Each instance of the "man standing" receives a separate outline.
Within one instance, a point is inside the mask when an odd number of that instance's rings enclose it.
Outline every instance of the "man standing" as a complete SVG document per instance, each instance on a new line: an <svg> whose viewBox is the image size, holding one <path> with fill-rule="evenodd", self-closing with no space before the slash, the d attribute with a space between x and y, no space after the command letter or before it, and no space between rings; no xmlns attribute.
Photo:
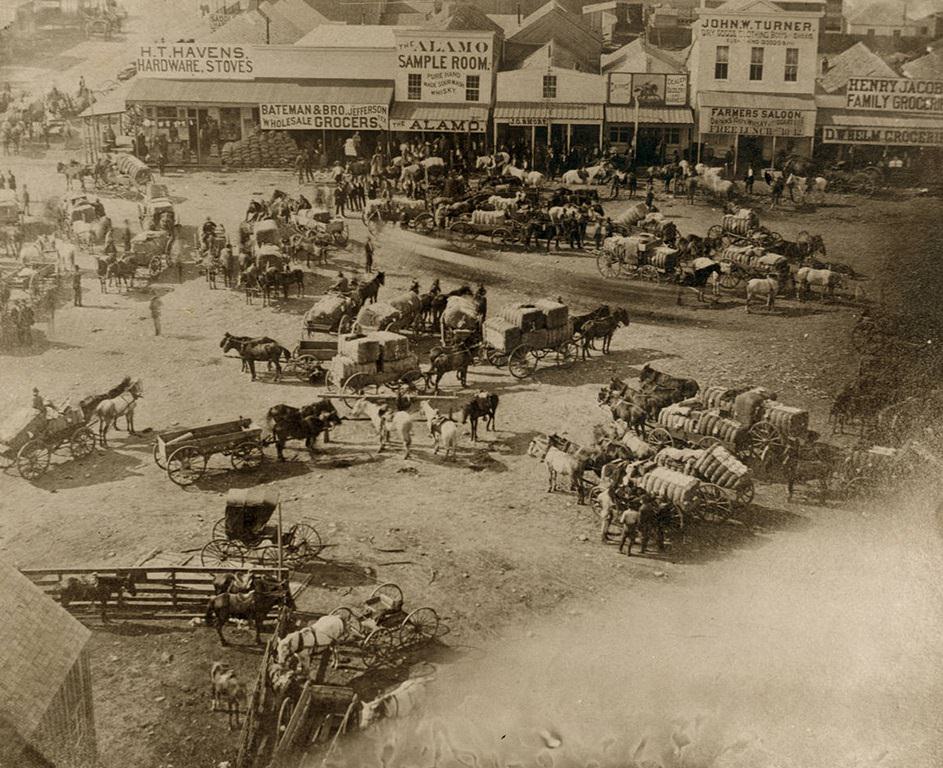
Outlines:
<svg viewBox="0 0 943 768"><path fill-rule="evenodd" d="M31 305L27 301L22 301L20 309L19 318L20 325L19 329L21 338L20 339L21 343L31 347L32 343L32 327L35 322L35 316Z"/></svg>
<svg viewBox="0 0 943 768"><path fill-rule="evenodd" d="M160 295L155 293L155 294L150 301L149 306L150 312L154 326L155 336L161 335L161 313L162 305Z"/></svg>
<svg viewBox="0 0 943 768"><path fill-rule="evenodd" d="M295 162L295 166L298 176L298 181L299 185L305 183L306 165L306 160L305 153L302 151L298 153Z"/></svg>
<svg viewBox="0 0 943 768"><path fill-rule="evenodd" d="M22 197L21 195L24 216L30 216L30 198L27 186L28 185L24 184L22 190Z"/></svg>
<svg viewBox="0 0 943 768"><path fill-rule="evenodd" d="M347 191L346 182L342 181L337 184L334 195L335 197L335 215L342 217L346 217L345 208L347 200Z"/></svg>
<svg viewBox="0 0 943 768"><path fill-rule="evenodd" d="M125 254L131 253L131 244L132 238L129 220L124 220L124 229L122 237L123 239L123 250Z"/></svg>
<svg viewBox="0 0 943 768"><path fill-rule="evenodd" d="M638 179L634 168L632 168L629 173L628 178L628 185L629 197L632 198L636 197L638 186Z"/></svg>
<svg viewBox="0 0 943 768"><path fill-rule="evenodd" d="M372 235L368 235L367 239L364 245L365 271L368 275L373 272L373 261L375 249Z"/></svg>
<svg viewBox="0 0 943 768"><path fill-rule="evenodd" d="M752 195L753 191L754 179L754 172L752 166L753 165L749 165L746 172L745 179L745 186L747 194Z"/></svg>
<svg viewBox="0 0 943 768"><path fill-rule="evenodd" d="M74 268L72 277L73 299L74 306L79 307L83 306L82 303L82 291L81 274L77 264Z"/></svg>

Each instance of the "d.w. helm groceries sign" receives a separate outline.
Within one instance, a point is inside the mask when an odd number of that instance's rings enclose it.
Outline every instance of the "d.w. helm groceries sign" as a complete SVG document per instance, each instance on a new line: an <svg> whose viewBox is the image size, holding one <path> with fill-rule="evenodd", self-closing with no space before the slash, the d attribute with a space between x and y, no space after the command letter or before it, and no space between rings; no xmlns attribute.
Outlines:
<svg viewBox="0 0 943 768"><path fill-rule="evenodd" d="M489 34L455 36L439 35L422 30L412 31L403 30L396 33L397 45L397 99L430 102L460 102L473 101L486 103L490 101L490 80L493 63L493 37ZM416 87L419 83L419 95L417 99Z"/></svg>
<svg viewBox="0 0 943 768"><path fill-rule="evenodd" d="M232 80L251 80L256 68L249 47L241 45L213 45L180 43L170 44L161 43L140 46L136 62L138 76L153 78Z"/></svg>

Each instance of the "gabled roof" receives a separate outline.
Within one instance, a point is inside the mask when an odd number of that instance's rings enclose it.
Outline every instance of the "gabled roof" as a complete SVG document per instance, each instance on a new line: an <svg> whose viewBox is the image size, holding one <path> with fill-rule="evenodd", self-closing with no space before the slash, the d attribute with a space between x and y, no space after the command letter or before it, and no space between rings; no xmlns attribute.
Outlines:
<svg viewBox="0 0 943 768"><path fill-rule="evenodd" d="M896 78L897 74L881 57L874 53L862 42L858 42L833 58L829 58L829 71L819 78L819 84L826 93L833 93L846 88L849 77L889 77Z"/></svg>
<svg viewBox="0 0 943 768"><path fill-rule="evenodd" d="M374 2L344 2L336 0L305 0L306 3L331 21L361 25L377 25L385 10L386 0L378 0Z"/></svg>
<svg viewBox="0 0 943 768"><path fill-rule="evenodd" d="M456 4L433 16L427 25L429 28L443 30L484 31L491 31L504 35L504 29L475 6L470 4Z"/></svg>
<svg viewBox="0 0 943 768"><path fill-rule="evenodd" d="M519 29L517 14L487 14L488 18L501 28L506 38Z"/></svg>
<svg viewBox="0 0 943 768"><path fill-rule="evenodd" d="M542 45L554 39L565 44L570 50L582 52L589 59L597 59L603 45L600 36L592 30L583 18L567 10L555 0L551 0L522 20L520 27L508 38L508 42L530 45Z"/></svg>
<svg viewBox="0 0 943 768"><path fill-rule="evenodd" d="M263 45L269 43L275 45L293 44L305 34L284 16L272 13L267 27L266 20L258 10L250 10L242 13L234 17L206 38L210 42L242 43Z"/></svg>
<svg viewBox="0 0 943 768"><path fill-rule="evenodd" d="M392 27L383 25L331 24L317 26L297 41L295 45L324 48L396 48L396 41Z"/></svg>
<svg viewBox="0 0 943 768"><path fill-rule="evenodd" d="M782 9L767 0L727 0L729 1L715 9L718 13L723 12L749 12L772 13L783 13Z"/></svg>
<svg viewBox="0 0 943 768"><path fill-rule="evenodd" d="M612 71L665 73L672 74L683 72L684 68L683 60L684 52L680 52L681 58L676 58L668 53L646 42L642 38L638 38L609 54L603 54L601 58L601 68L604 73Z"/></svg>
<svg viewBox="0 0 943 768"><path fill-rule="evenodd" d="M585 65L582 57L575 52L570 50L566 45L554 39L527 56L516 68L521 69L537 67L542 68L549 66L575 70L585 71Z"/></svg>
<svg viewBox="0 0 943 768"><path fill-rule="evenodd" d="M18 571L8 565L0 564L0 614L5 618L0 624L0 646L3 650L3 662L0 666L0 721L13 728L26 742L31 740L53 700L89 639L92 633ZM0 763L5 763L4 754L7 744L0 744Z"/></svg>
<svg viewBox="0 0 943 768"><path fill-rule="evenodd" d="M903 65L903 71L906 76L914 79L931 80L943 80L943 49L937 49L928 54Z"/></svg>
<svg viewBox="0 0 943 768"><path fill-rule="evenodd" d="M914 22L905 16L902 11L882 3L873 3L848 16L847 23L857 26L868 26L873 27L882 26L901 27L912 26Z"/></svg>

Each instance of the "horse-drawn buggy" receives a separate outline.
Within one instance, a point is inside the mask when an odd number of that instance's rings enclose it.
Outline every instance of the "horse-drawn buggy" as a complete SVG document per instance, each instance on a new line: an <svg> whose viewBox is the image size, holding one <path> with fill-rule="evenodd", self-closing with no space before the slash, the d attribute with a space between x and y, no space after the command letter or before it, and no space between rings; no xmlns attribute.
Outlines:
<svg viewBox="0 0 943 768"><path fill-rule="evenodd" d="M200 480L206 471L208 460L214 455L218 454L229 457L233 468L241 471L256 469L261 465L263 458L263 445L260 428L252 428L250 419L242 418L234 421L191 427L179 427L158 433L153 452L155 463L166 471L171 481L180 486L188 486Z"/></svg>
<svg viewBox="0 0 943 768"><path fill-rule="evenodd" d="M291 236L290 240L293 246L314 240L316 244L334 245L341 248L345 247L349 241L349 227L344 217L334 217L328 210L317 210L309 208L300 210L292 215L292 221L297 231Z"/></svg>
<svg viewBox="0 0 943 768"><path fill-rule="evenodd" d="M449 233L467 243L475 240L479 237L488 237L495 246L508 246L523 240L526 232L524 221L518 218L509 210L485 210L477 209L468 214L464 214L449 224Z"/></svg>
<svg viewBox="0 0 943 768"><path fill-rule="evenodd" d="M169 231L179 224L173 204L169 197L149 197L138 207L138 219L142 230L153 230L162 229ZM163 185L150 185L154 187Z"/></svg>
<svg viewBox="0 0 943 768"><path fill-rule="evenodd" d="M48 406L42 409L26 408L16 412L0 427L0 458L7 467L14 465L24 479L35 480L44 475L49 466L52 454L66 447L73 459L81 459L91 454L95 447L95 435L89 424L91 416L81 408L66 404L60 409L53 409Z"/></svg>
<svg viewBox="0 0 943 768"><path fill-rule="evenodd" d="M140 268L147 269L150 278L156 278L167 268L172 240L170 234L165 230L145 230L132 237L130 254L126 257L135 270Z"/></svg>
<svg viewBox="0 0 943 768"><path fill-rule="evenodd" d="M500 367L506 364L509 372L514 378L524 379L533 375L540 361L552 354L557 365L563 368L570 368L576 360L579 350L567 306L554 301L542 300L531 304L509 305L503 308L498 317L490 318L483 324L483 346L488 359L493 365Z"/></svg>
<svg viewBox="0 0 943 768"><path fill-rule="evenodd" d="M97 201L93 203L85 195L73 197L67 197L63 204L62 213L64 226L70 239L86 244L102 240L111 225L102 205Z"/></svg>
<svg viewBox="0 0 943 768"><path fill-rule="evenodd" d="M282 532L280 543L278 524L272 524L271 519L280 504L278 491L264 488L246 490L232 489L227 492L224 517L217 520L212 529L212 539L204 545L200 554L201 564L205 566L218 565L240 567L248 560L272 568L283 566L295 569L301 568L318 557L324 547L319 533L310 522L296 522ZM279 561L279 542L281 546L281 565Z"/></svg>

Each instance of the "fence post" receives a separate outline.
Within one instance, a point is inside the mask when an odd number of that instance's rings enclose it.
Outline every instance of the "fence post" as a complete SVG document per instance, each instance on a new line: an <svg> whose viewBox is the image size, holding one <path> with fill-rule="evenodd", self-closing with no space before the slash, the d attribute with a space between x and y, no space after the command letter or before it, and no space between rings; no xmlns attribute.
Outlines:
<svg viewBox="0 0 943 768"><path fill-rule="evenodd" d="M171 600L173 608L176 609L177 607L177 596L176 573L176 569L171 572Z"/></svg>

